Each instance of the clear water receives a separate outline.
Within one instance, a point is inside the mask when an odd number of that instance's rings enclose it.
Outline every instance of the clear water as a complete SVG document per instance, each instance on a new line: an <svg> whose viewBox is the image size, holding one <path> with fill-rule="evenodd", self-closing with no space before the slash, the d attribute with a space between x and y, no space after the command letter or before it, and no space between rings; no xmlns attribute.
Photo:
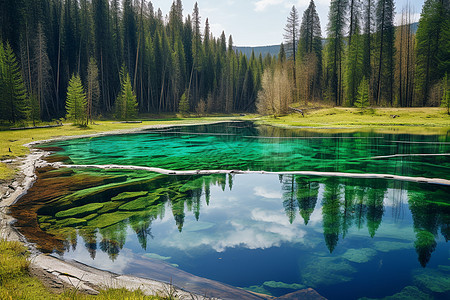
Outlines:
<svg viewBox="0 0 450 300"><path fill-rule="evenodd" d="M108 178L104 183L78 191L74 188L52 198L36 209L39 228L61 242L61 246L50 249L67 258L112 271L166 280L172 271L179 270L257 292L279 296L310 286L329 299L381 298L395 294L406 299L447 299L450 295L450 187L380 179L363 179L295 176L252 175L168 176L143 172L119 171L78 170L70 175L56 171L53 179L73 180L74 185L92 177ZM147 166L178 170L213 169L228 169L282 171L327 171L377 173L450 179L450 156L409 156L409 154L444 154L450 152L450 138L446 136L381 134L374 132L341 133L337 134L259 127L249 123L231 123L208 126L183 127L132 135L110 136L53 143L49 145L64 148L57 155L70 157L67 162L77 164L113 164ZM164 263L166 273L152 271L148 264L157 261ZM186 287L191 283L180 280L173 283ZM16 210L25 209L19 203Z"/></svg>

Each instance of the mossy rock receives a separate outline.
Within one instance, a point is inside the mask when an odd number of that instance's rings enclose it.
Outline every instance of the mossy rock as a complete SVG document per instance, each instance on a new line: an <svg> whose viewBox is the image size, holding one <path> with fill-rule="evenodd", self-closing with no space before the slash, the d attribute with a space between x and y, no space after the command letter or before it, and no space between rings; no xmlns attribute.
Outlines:
<svg viewBox="0 0 450 300"><path fill-rule="evenodd" d="M94 228L105 228L126 220L133 215L133 213L127 212L117 212L99 215L98 217L94 219L89 221L87 225Z"/></svg>
<svg viewBox="0 0 450 300"><path fill-rule="evenodd" d="M113 211L116 211L120 206L124 204L124 202L120 201L111 201L104 203L103 207L96 213L101 214L109 213Z"/></svg>
<svg viewBox="0 0 450 300"><path fill-rule="evenodd" d="M152 195L147 197L142 197L127 203L119 207L119 210L126 211L136 211L143 210L153 205L158 202L159 198Z"/></svg>
<svg viewBox="0 0 450 300"><path fill-rule="evenodd" d="M82 226L87 224L87 221L84 219L72 218L68 218L56 222L52 227L56 228L71 227L75 227Z"/></svg>
<svg viewBox="0 0 450 300"><path fill-rule="evenodd" d="M124 192L112 198L111 197L111 201L127 201L131 200L148 195L148 192L144 191L141 191L137 192Z"/></svg>
<svg viewBox="0 0 450 300"><path fill-rule="evenodd" d="M89 215L93 213L94 212L96 212L103 207L104 203L93 203L78 207L76 207L63 211L61 211L55 214L55 217L59 219L70 217L81 217Z"/></svg>

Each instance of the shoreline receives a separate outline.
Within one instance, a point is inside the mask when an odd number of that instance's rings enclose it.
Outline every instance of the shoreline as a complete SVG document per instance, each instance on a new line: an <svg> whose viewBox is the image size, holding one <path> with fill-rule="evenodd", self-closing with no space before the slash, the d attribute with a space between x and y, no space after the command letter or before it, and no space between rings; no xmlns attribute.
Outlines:
<svg viewBox="0 0 450 300"><path fill-rule="evenodd" d="M13 179L0 184L3 194L0 200L0 238L10 241L19 241L30 251L30 270L32 275L38 277L44 284L49 289L57 292L69 288L75 288L82 293L91 294L98 294L99 290L110 288L125 288L129 290L141 289L146 295L164 295L172 292L182 299L217 299L194 294L183 290L169 283L133 276L116 274L112 272L100 270L74 261L66 261L50 255L40 253L33 244L28 241L14 226L15 219L8 214L9 207L15 203L31 188L37 177L35 173L36 168L49 164L42 159L50 153L33 147L52 141L66 140L99 136L129 134L136 133L150 129L168 128L172 127L222 123L224 120L206 123L184 124L151 125L130 129L116 130L86 135L66 136L46 140L34 141L25 145L30 151L28 155L7 160L7 163L13 164L18 170ZM262 297L248 292L250 299L271 299L271 297Z"/></svg>

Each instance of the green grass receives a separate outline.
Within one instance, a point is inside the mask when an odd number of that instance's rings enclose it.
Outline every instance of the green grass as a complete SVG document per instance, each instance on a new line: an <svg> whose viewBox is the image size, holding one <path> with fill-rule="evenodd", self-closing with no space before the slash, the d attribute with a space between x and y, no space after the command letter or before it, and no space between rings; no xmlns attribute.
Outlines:
<svg viewBox="0 0 450 300"><path fill-rule="evenodd" d="M151 125L168 125L189 124L204 123L208 122L232 120L233 116L225 117L182 118L169 118L156 120L144 121L139 124L128 124L118 123L114 121L97 121L98 125L91 125L86 128L81 128L77 126L67 125L60 127L23 130L7 130L3 127L4 130L0 131L0 160L8 159L25 156L29 153L29 149L23 145L31 142L45 140L67 136L88 135L111 131L122 130L128 130L142 128ZM7 180L14 176L15 172L2 163L0 163L0 180Z"/></svg>
<svg viewBox="0 0 450 300"><path fill-rule="evenodd" d="M162 297L156 296L146 296L139 290L131 292L125 289L110 289L101 291L97 296L84 295L78 292L75 288L71 290L65 289L62 294L55 294L48 291L42 283L36 278L30 276L28 269L30 263L27 259L29 254L24 246L18 242L10 242L0 239L0 299L6 299L41 300L57 300L62 299L87 300L128 299L133 300L141 299L143 300L174 299L173 296Z"/></svg>
<svg viewBox="0 0 450 300"><path fill-rule="evenodd" d="M259 122L269 124L288 127L291 126L321 128L358 129L362 128L379 129L394 128L397 130L407 129L409 133L430 133L430 128L434 133L443 131L447 131L450 126L450 117L443 108L386 108L368 109L362 113L359 109L353 108L340 108L323 108L315 110L306 110L305 117L300 114L296 113L278 117L268 116L259 117L252 115L245 117L248 119L255 119ZM399 117L393 118L394 114Z"/></svg>

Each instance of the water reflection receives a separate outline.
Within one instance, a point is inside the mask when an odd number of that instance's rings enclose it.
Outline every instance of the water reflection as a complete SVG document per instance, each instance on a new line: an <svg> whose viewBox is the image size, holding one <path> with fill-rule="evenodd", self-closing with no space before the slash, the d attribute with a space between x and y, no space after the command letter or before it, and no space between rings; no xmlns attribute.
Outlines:
<svg viewBox="0 0 450 300"><path fill-rule="evenodd" d="M440 233L448 242L450 230L450 206L448 202L449 189L445 187L381 180L309 177L290 175L279 176L278 181L270 180L266 186L259 186L257 182L265 176L240 175L235 177L230 175L190 176L192 177L155 175L151 178L135 179L86 189L77 195L68 190L65 196L50 200L37 210L39 225L42 230L63 241L63 246L45 250L63 252L77 247L77 236L81 237L93 260L98 250L106 253L114 261L126 243L129 228L133 231L142 249L147 250L149 241L153 241L152 223L165 221L170 215L178 231L182 234L187 215L191 216L203 232L209 230L222 237L222 241L212 240L209 246L219 251L243 245L249 249L274 247L286 242L294 242L289 237L301 238L302 234L292 234L297 228L295 220L307 229L310 224L312 215L320 216L324 244L332 254L353 228L359 231L366 229L370 238L376 236L388 208L391 212L389 219L397 220L405 217L408 203L415 237L414 247L421 265L425 268L437 245L436 240ZM208 215L206 223L202 223L202 210L223 209L223 205L227 211L217 219L217 223L223 218L236 231L231 234L217 231L219 225L210 222ZM270 220L276 217L276 211L264 210L264 200L249 212L244 207L250 197L263 198L272 203L280 203L285 215L284 220ZM232 191L236 180L241 180L255 187L246 186L249 191L237 195ZM29 193L13 210L28 209L29 198L40 193ZM76 173L70 177L76 182L80 176ZM218 200L210 199L212 188ZM185 235L195 238L192 229ZM203 244L190 241L193 247ZM264 223L270 221L270 226ZM232 199L227 196L240 198Z"/></svg>

